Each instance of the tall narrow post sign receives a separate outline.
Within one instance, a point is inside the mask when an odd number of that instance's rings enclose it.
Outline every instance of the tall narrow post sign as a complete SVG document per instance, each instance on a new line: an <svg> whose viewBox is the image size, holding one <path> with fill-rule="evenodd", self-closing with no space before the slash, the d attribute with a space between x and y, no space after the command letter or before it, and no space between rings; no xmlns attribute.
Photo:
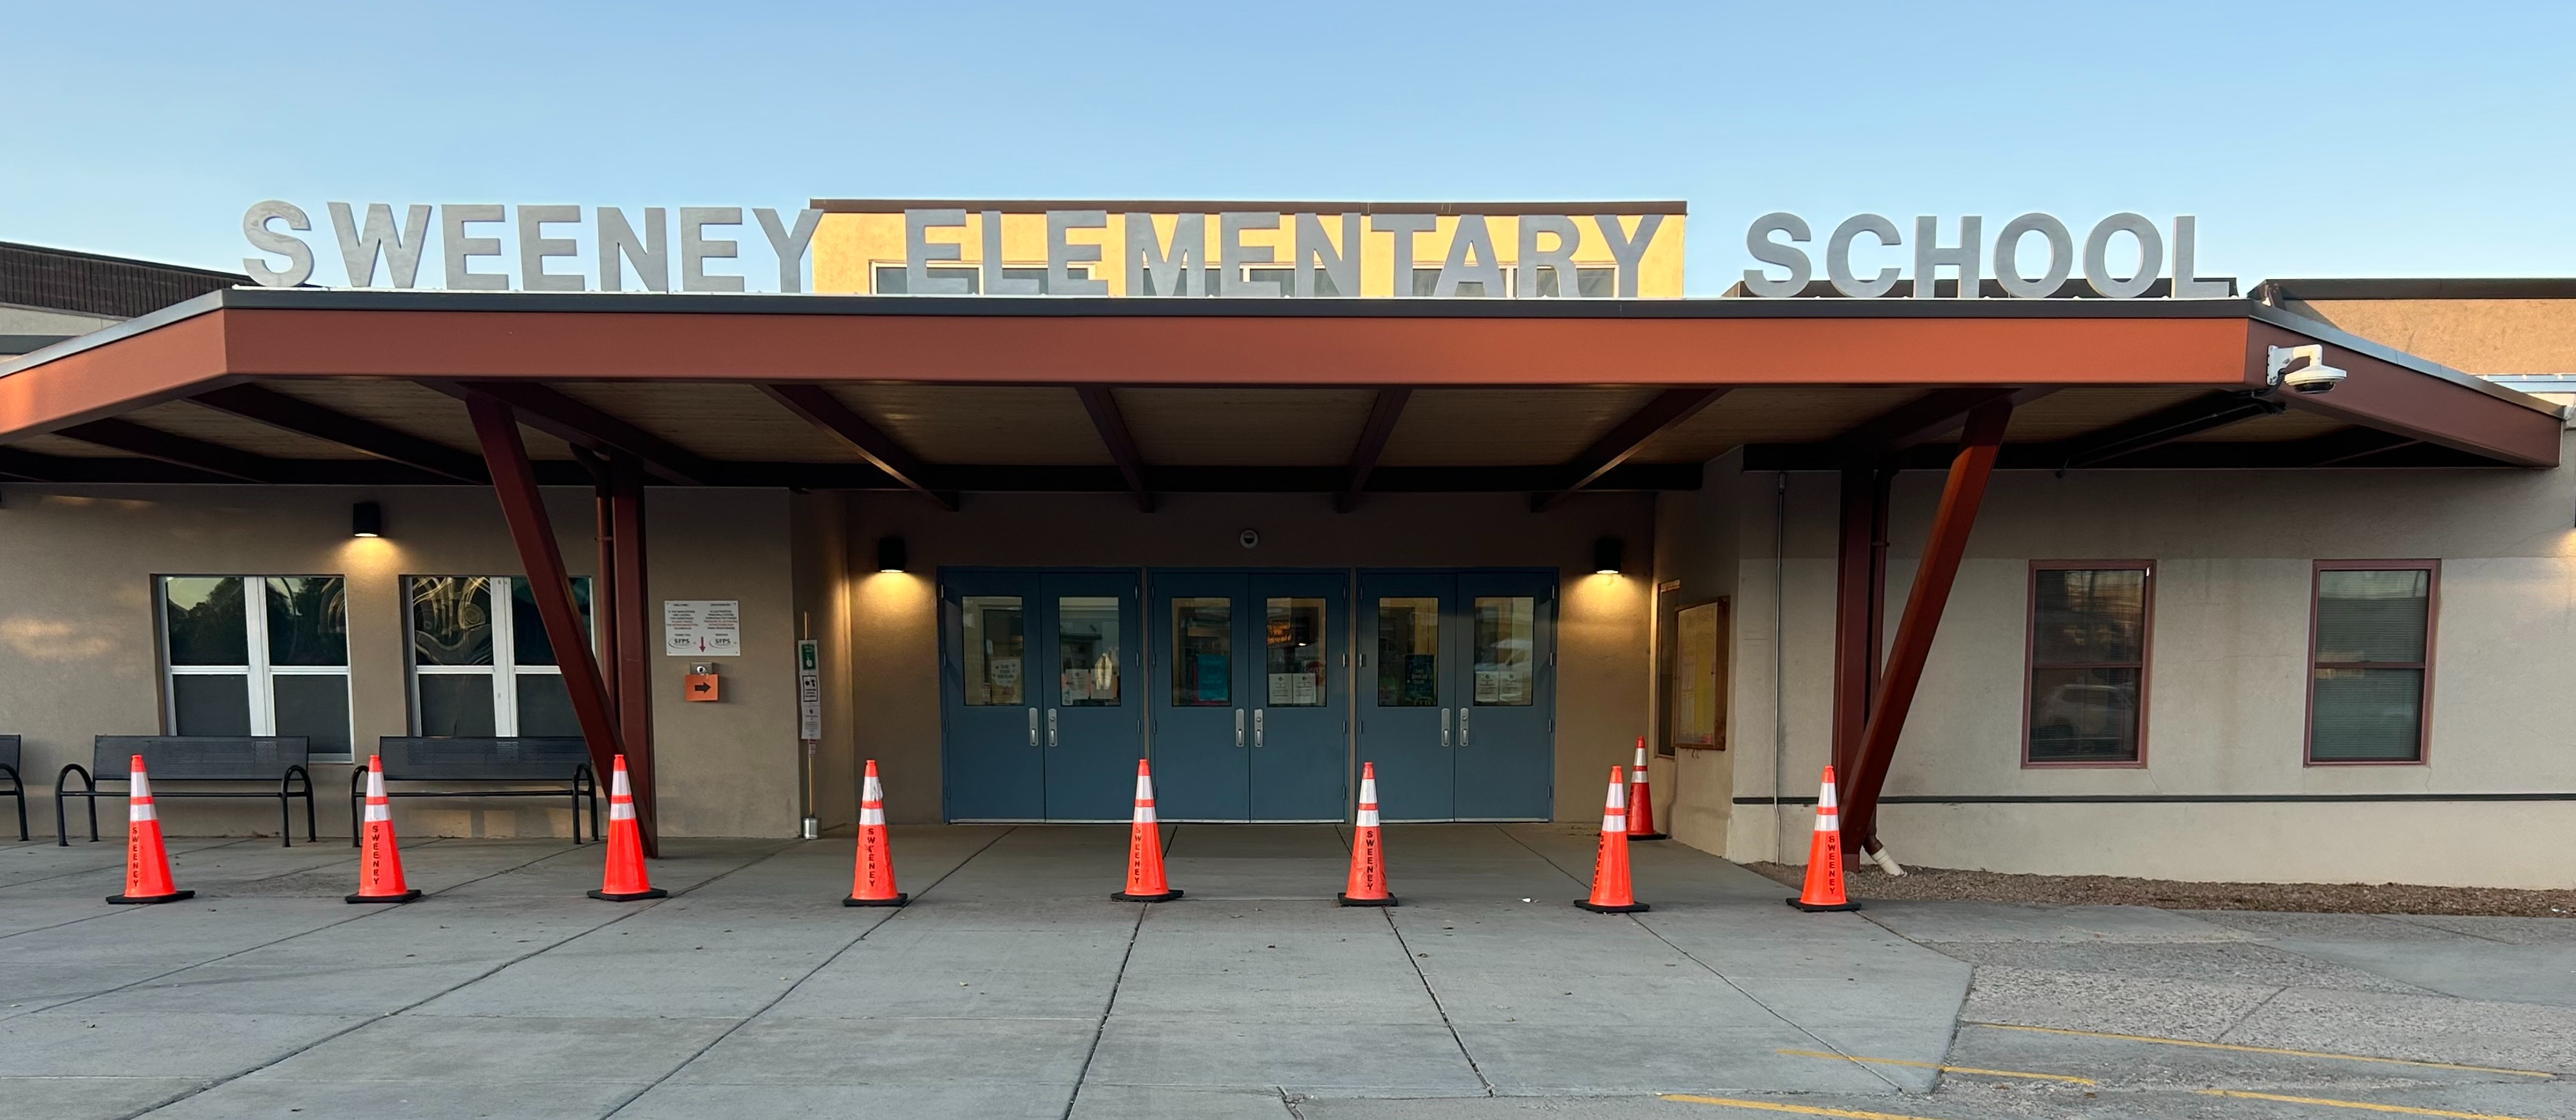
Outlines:
<svg viewBox="0 0 2576 1120"><path fill-rule="evenodd" d="M800 720L800 737L810 745L820 740L822 731L821 692L819 677L819 643L812 640L801 640L796 643L797 655L797 690Z"/></svg>

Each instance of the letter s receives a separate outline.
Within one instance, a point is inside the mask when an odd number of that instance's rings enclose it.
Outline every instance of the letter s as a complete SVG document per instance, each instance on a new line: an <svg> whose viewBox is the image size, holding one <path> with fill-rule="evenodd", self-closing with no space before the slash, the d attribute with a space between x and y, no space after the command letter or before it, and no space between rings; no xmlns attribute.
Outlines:
<svg viewBox="0 0 2576 1120"><path fill-rule="evenodd" d="M1775 281L1761 268L1744 270L1743 277L1746 290L1754 296L1770 298L1792 297L1800 294L1812 277L1812 263L1804 250L1774 240L1773 234L1786 232L1792 242L1805 243L1811 239L1810 227L1799 216L1785 212L1775 212L1756 219L1747 232L1746 249L1756 260L1788 269L1789 276Z"/></svg>
<svg viewBox="0 0 2576 1120"><path fill-rule="evenodd" d="M244 258L243 265L249 276L260 285L270 287L293 287L305 283L313 273L314 259L310 247L299 238L271 229L268 223L282 217L290 230L309 231L312 227L307 214L293 204L277 200L267 200L255 204L246 211L243 220L243 232L250 243L259 250L288 258L288 268L282 271L272 270L262 258Z"/></svg>

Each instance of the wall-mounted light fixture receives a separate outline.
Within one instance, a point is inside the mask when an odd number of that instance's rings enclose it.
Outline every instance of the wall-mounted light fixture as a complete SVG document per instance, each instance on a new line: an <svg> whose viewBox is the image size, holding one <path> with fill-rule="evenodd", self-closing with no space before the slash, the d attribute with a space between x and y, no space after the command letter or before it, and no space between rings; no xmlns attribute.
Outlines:
<svg viewBox="0 0 2576 1120"><path fill-rule="evenodd" d="M383 516L380 504L372 501L354 503L351 509L351 535L359 538L375 538L383 536Z"/></svg>
<svg viewBox="0 0 2576 1120"><path fill-rule="evenodd" d="M1622 539L1607 536L1596 539L1592 549L1595 574L1617 575L1622 573L1624 546Z"/></svg>
<svg viewBox="0 0 2576 1120"><path fill-rule="evenodd" d="M899 573L906 570L908 559L908 551L905 539L899 536L884 536L877 541L877 570L881 573Z"/></svg>

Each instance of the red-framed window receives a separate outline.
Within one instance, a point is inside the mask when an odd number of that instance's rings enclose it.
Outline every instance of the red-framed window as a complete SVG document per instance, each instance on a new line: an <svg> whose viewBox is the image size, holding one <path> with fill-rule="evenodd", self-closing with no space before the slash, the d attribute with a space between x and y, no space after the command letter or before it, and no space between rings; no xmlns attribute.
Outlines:
<svg viewBox="0 0 2576 1120"><path fill-rule="evenodd" d="M2034 561L2030 567L2022 761L2027 767L2141 766L2145 764L2147 669L2151 634L2153 563L2133 560Z"/></svg>
<svg viewBox="0 0 2576 1120"><path fill-rule="evenodd" d="M2314 568L2305 762L2310 765L2366 765L2421 764L2426 759L2440 562L2433 560L2389 561L2317 561Z"/></svg>

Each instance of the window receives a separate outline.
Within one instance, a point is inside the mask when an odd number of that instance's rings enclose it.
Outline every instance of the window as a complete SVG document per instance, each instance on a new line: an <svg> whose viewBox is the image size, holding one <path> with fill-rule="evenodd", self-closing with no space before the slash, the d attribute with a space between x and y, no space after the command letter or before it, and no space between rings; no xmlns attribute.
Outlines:
<svg viewBox="0 0 2576 1120"><path fill-rule="evenodd" d="M2307 761L2312 764L2420 763L2424 759L2426 712L2428 707L2436 561L2320 561L2315 568Z"/></svg>
<svg viewBox="0 0 2576 1120"><path fill-rule="evenodd" d="M344 578L337 576L164 576L157 583L162 616L166 725L171 734L215 736L304 736L314 758L348 759L352 744Z"/></svg>
<svg viewBox="0 0 2576 1120"><path fill-rule="evenodd" d="M492 737L573 737L581 733L528 581L522 577L412 576L404 579L410 631L412 708L415 733L423 736ZM590 581L576 576L571 585L586 636L590 631Z"/></svg>
<svg viewBox="0 0 2576 1120"><path fill-rule="evenodd" d="M2152 569L2147 562L2086 561L2033 563L2025 722L2025 765L2141 765Z"/></svg>

